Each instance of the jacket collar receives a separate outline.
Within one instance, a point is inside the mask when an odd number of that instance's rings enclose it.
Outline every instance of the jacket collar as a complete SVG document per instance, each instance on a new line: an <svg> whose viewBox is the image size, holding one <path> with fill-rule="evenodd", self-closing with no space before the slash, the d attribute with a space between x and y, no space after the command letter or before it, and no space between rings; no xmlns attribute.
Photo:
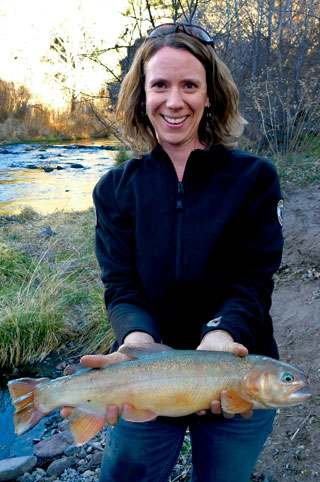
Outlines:
<svg viewBox="0 0 320 482"><path fill-rule="evenodd" d="M187 163L186 170L193 177L203 173L221 170L228 166L230 161L230 150L219 143L207 150L201 149L196 149L190 153ZM153 150L150 155L154 159L158 161L162 161L168 165L168 162L173 167L172 161L159 143Z"/></svg>

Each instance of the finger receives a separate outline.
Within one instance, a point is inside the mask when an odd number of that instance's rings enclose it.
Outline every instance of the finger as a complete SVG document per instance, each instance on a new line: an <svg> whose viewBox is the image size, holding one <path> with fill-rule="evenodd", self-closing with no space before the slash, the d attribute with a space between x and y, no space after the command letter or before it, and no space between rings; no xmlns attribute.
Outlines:
<svg viewBox="0 0 320 482"><path fill-rule="evenodd" d="M221 404L219 400L215 400L211 402L210 408L212 413L216 415L218 415L222 413L221 406Z"/></svg>
<svg viewBox="0 0 320 482"><path fill-rule="evenodd" d="M248 410L250 411L247 411L243 413L241 413L241 416L246 419L250 419L251 418L253 414L253 410Z"/></svg>
<svg viewBox="0 0 320 482"><path fill-rule="evenodd" d="M108 405L106 411L106 421L109 425L113 426L117 424L119 420L119 410L117 406L115 405Z"/></svg>
<svg viewBox="0 0 320 482"><path fill-rule="evenodd" d="M107 355L103 355L99 354L95 355L86 355L82 357L81 358L81 364L88 367L95 368L99 368L113 364L118 363L125 361L128 361L130 358L126 355L119 352L114 352L114 353Z"/></svg>
<svg viewBox="0 0 320 482"><path fill-rule="evenodd" d="M61 411L60 410L60 414L62 418L66 418L70 416L72 413L74 409L75 408L69 407L63 407Z"/></svg>
<svg viewBox="0 0 320 482"><path fill-rule="evenodd" d="M233 418L235 415L236 414L233 414L226 412L223 411L222 413L224 417L224 418L229 419Z"/></svg>
<svg viewBox="0 0 320 482"><path fill-rule="evenodd" d="M238 356L247 356L248 354L248 350L245 346L241 344L236 342L232 342L232 343L226 345L225 350L226 351L228 351Z"/></svg>
<svg viewBox="0 0 320 482"><path fill-rule="evenodd" d="M200 410L195 413L199 416L205 415L206 414L206 410L204 409L202 410Z"/></svg>

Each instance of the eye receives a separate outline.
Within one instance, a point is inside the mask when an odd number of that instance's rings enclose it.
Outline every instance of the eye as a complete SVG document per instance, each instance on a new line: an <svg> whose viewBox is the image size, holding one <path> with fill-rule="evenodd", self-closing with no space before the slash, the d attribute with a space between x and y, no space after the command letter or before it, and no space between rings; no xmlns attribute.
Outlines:
<svg viewBox="0 0 320 482"><path fill-rule="evenodd" d="M196 84L192 82L187 82L185 85L186 89L192 89L196 88Z"/></svg>
<svg viewBox="0 0 320 482"><path fill-rule="evenodd" d="M292 383L294 380L294 376L293 374L289 372L285 372L282 376L281 379L282 382L287 383Z"/></svg>
<svg viewBox="0 0 320 482"><path fill-rule="evenodd" d="M161 81L157 82L153 85L154 88L159 89L163 89L165 87L165 83Z"/></svg>

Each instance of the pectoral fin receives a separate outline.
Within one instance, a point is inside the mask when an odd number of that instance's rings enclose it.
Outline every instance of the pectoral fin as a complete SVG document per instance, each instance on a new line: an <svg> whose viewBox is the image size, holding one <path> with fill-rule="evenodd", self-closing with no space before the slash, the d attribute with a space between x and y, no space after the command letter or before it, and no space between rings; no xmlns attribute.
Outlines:
<svg viewBox="0 0 320 482"><path fill-rule="evenodd" d="M75 408L72 412L68 419L70 423L70 429L75 441L75 444L78 446L84 445L86 443L92 438L103 428L106 423L105 418L98 416L98 415L83 411L83 410Z"/></svg>
<svg viewBox="0 0 320 482"><path fill-rule="evenodd" d="M125 403L121 415L122 418L127 421L132 422L144 422L154 420L158 415L158 414L152 411L144 409L137 409L132 405L128 403Z"/></svg>
<svg viewBox="0 0 320 482"><path fill-rule="evenodd" d="M231 414L242 413L252 409L253 408L253 404L247 401L240 397L238 393L235 390L231 389L226 391L228 393L221 398L221 406L224 411Z"/></svg>

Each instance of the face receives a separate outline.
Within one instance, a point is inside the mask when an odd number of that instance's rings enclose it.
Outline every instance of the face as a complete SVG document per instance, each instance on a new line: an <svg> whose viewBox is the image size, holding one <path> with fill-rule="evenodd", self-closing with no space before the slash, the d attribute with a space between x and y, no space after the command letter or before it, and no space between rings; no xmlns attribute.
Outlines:
<svg viewBox="0 0 320 482"><path fill-rule="evenodd" d="M165 150L183 147L191 151L196 148L203 148L198 138L198 129L205 107L210 102L207 94L206 71L201 62L187 50L176 49L169 47L163 47L146 63L145 71L146 112L156 132L159 142Z"/></svg>

